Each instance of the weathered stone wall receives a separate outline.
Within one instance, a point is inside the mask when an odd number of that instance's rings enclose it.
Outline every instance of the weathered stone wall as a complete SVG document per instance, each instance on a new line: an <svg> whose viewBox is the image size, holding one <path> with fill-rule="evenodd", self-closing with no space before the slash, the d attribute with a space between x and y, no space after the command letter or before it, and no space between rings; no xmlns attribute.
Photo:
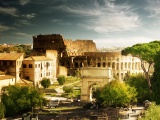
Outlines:
<svg viewBox="0 0 160 120"><path fill-rule="evenodd" d="M97 52L96 44L92 41L94 40L64 40L64 42L67 48L67 52L70 53L75 53L73 52L77 53L90 52Z"/></svg>

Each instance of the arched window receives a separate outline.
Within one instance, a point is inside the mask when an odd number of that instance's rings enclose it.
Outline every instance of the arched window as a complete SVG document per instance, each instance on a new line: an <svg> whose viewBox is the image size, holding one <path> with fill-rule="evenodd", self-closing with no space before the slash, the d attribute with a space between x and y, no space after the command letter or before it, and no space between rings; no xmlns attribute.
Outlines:
<svg viewBox="0 0 160 120"><path fill-rule="evenodd" d="M111 63L109 61L107 64L108 67L111 67Z"/></svg>
<svg viewBox="0 0 160 120"><path fill-rule="evenodd" d="M78 62L75 62L74 67L75 65L75 69L76 68L80 67L78 66Z"/></svg>
<svg viewBox="0 0 160 120"><path fill-rule="evenodd" d="M106 67L106 63L104 61L103 63L103 67Z"/></svg>
<svg viewBox="0 0 160 120"><path fill-rule="evenodd" d="M96 64L98 65L96 66L101 67L101 64L99 63Z"/></svg>
<svg viewBox="0 0 160 120"><path fill-rule="evenodd" d="M112 67L114 70L115 66L115 62L112 63Z"/></svg>

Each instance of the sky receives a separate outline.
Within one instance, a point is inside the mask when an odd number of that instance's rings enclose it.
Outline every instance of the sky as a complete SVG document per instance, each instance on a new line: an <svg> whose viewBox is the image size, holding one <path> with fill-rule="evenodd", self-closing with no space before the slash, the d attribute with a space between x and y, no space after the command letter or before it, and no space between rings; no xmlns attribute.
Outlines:
<svg viewBox="0 0 160 120"><path fill-rule="evenodd" d="M5 43L10 44L33 44L33 38L31 37L41 34L43 35L48 34L61 34L64 39L81 40L93 40L96 44L97 48L108 47L128 47L138 43L144 43L156 40L160 40L160 0L0 0L0 45Z"/></svg>

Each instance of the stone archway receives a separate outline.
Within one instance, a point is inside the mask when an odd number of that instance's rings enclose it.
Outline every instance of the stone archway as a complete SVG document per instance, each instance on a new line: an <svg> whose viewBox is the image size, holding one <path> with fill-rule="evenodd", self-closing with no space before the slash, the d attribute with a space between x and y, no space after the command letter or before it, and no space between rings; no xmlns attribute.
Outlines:
<svg viewBox="0 0 160 120"><path fill-rule="evenodd" d="M112 77L111 73L111 69L109 68L100 68L96 67L98 68L92 67L85 67L87 68L82 68L81 71L81 78L82 82L81 91L81 101L92 101L91 95L92 93L92 91L90 91L93 84L97 84L101 87L102 87L108 83L108 81L109 83Z"/></svg>

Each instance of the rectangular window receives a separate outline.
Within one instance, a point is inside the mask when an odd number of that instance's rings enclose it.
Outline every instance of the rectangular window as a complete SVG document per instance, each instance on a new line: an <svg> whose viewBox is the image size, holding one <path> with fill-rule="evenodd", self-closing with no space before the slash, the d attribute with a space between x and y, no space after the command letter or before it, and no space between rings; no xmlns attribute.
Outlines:
<svg viewBox="0 0 160 120"><path fill-rule="evenodd" d="M28 80L31 78L28 76L24 77Z"/></svg>
<svg viewBox="0 0 160 120"><path fill-rule="evenodd" d="M37 68L37 64L35 64L35 68Z"/></svg>
<svg viewBox="0 0 160 120"><path fill-rule="evenodd" d="M7 65L7 61L3 61L3 65Z"/></svg>
<svg viewBox="0 0 160 120"><path fill-rule="evenodd" d="M23 68L27 68L26 64L23 64Z"/></svg>
<svg viewBox="0 0 160 120"><path fill-rule="evenodd" d="M29 64L29 68L32 68L32 64Z"/></svg>
<svg viewBox="0 0 160 120"><path fill-rule="evenodd" d="M9 65L10 64L12 67L13 65L13 61L10 61Z"/></svg>

